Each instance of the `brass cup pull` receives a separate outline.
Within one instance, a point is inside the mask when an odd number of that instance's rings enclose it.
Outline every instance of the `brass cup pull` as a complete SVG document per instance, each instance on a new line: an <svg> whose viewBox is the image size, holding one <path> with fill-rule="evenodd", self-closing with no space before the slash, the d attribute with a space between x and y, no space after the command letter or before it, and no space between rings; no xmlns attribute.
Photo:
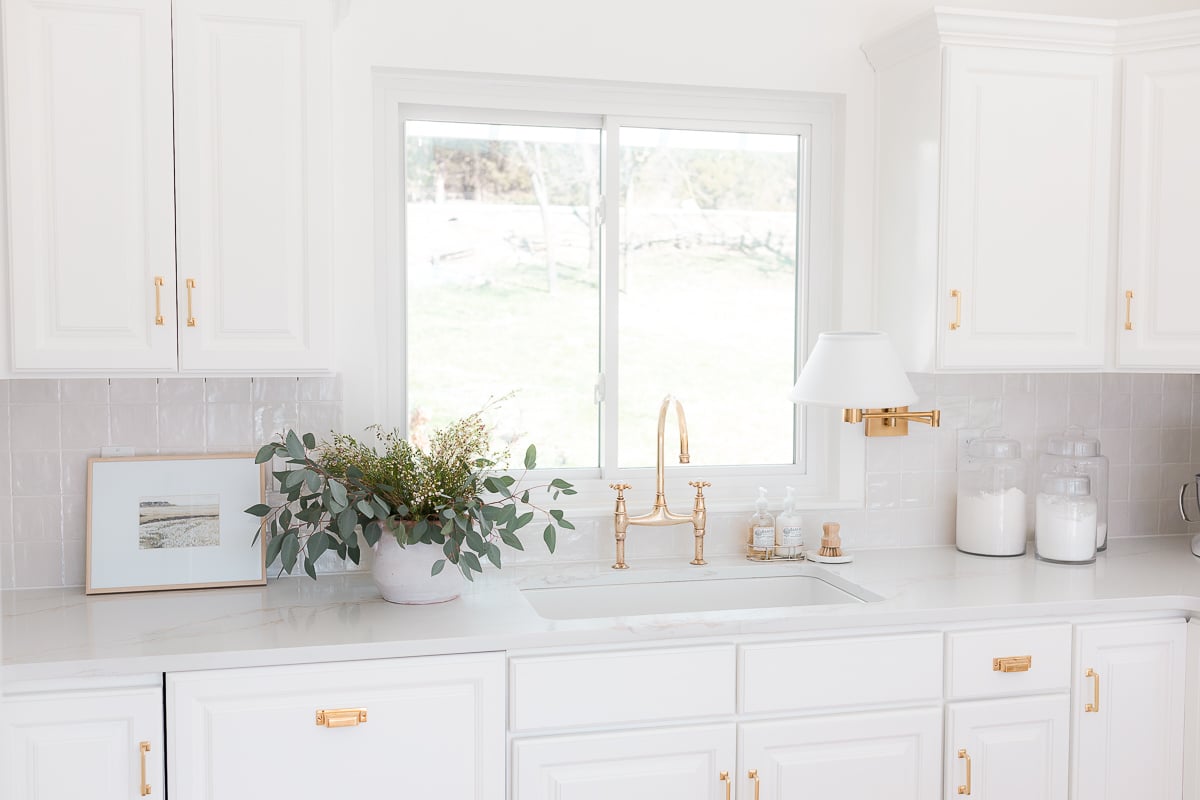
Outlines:
<svg viewBox="0 0 1200 800"><path fill-rule="evenodd" d="M966 749L959 749L957 752L957 758L965 760L965 784L957 786L957 794L969 796L971 794L972 774L971 759Z"/></svg>
<svg viewBox="0 0 1200 800"><path fill-rule="evenodd" d="M187 299L187 319L186 323L188 327L195 327L197 323L193 311L193 291L196 287L196 281L192 278L186 279Z"/></svg>
<svg viewBox="0 0 1200 800"><path fill-rule="evenodd" d="M1134 292L1131 290L1125 290L1125 321L1124 328L1126 331L1130 331L1134 330L1131 312L1132 301L1134 297Z"/></svg>
<svg viewBox="0 0 1200 800"><path fill-rule="evenodd" d="M367 722L367 710L363 708L344 708L342 709L320 709L316 711L315 725L328 728L352 727Z"/></svg>
<svg viewBox="0 0 1200 800"><path fill-rule="evenodd" d="M1100 676L1092 668L1088 668L1085 673L1085 677L1093 678L1093 702L1085 704L1085 713L1097 713L1100 709Z"/></svg>
<svg viewBox="0 0 1200 800"><path fill-rule="evenodd" d="M1023 672L1030 671L1032 659L1031 655L1024 656L1019 656L999 657L993 659L993 670L1004 673Z"/></svg>
<svg viewBox="0 0 1200 800"><path fill-rule="evenodd" d="M161 294L165 279L161 276L155 276L153 283L155 288L155 319L154 324L157 326L164 326L165 320L161 308Z"/></svg>
<svg viewBox="0 0 1200 800"><path fill-rule="evenodd" d="M761 783L757 769L748 770L748 778L754 782L754 800L760 800L760 795Z"/></svg>
<svg viewBox="0 0 1200 800"><path fill-rule="evenodd" d="M139 743L140 763L140 778L141 786L140 793L142 797L150 795L152 790L147 778L147 754L151 749L150 741L142 741Z"/></svg>
<svg viewBox="0 0 1200 800"><path fill-rule="evenodd" d="M955 319L949 325L950 330L955 331L961 329L962 319L962 291L955 289L950 293L955 302Z"/></svg>
<svg viewBox="0 0 1200 800"><path fill-rule="evenodd" d="M732 786L729 771L722 771L719 776L719 780L725 783L725 800L731 800L731 790Z"/></svg>

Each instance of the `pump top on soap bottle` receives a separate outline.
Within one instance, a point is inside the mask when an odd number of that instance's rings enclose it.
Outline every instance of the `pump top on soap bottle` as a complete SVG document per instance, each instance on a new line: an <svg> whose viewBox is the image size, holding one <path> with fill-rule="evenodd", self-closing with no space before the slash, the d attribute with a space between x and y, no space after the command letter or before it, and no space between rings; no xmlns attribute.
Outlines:
<svg viewBox="0 0 1200 800"><path fill-rule="evenodd" d="M783 511L777 516L776 527L775 544L777 548L799 548L803 546L802 525L801 515L795 511L795 489L790 486L786 488L787 493L783 503Z"/></svg>
<svg viewBox="0 0 1200 800"><path fill-rule="evenodd" d="M747 542L752 555L764 555L775 543L775 519L767 510L767 490L759 486L755 512L749 520Z"/></svg>

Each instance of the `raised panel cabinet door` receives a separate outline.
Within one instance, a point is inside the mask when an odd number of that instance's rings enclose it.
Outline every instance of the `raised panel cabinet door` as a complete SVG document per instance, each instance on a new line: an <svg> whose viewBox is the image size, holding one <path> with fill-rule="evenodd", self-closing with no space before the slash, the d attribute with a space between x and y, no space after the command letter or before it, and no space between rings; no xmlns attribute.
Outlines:
<svg viewBox="0 0 1200 800"><path fill-rule="evenodd" d="M175 370L176 362L171 73L171 6L166 0L4 0L2 10L11 284L10 311L14 371Z"/></svg>
<svg viewBox="0 0 1200 800"><path fill-rule="evenodd" d="M446 800L505 800L505 666L502 652L462 656L441 656L168 674L166 679L169 795L174 800L262 800L266 798L342 798L401 797Z"/></svg>
<svg viewBox="0 0 1200 800"><path fill-rule="evenodd" d="M731 724L657 728L513 740L512 770L513 800L724 800L736 779L735 726Z"/></svg>
<svg viewBox="0 0 1200 800"><path fill-rule="evenodd" d="M1200 315L1196 311L1200 292L1200 150L1195 143L1200 140L1200 46L1129 55L1125 62L1118 302L1118 362L1119 366L1200 369Z"/></svg>
<svg viewBox="0 0 1200 800"><path fill-rule="evenodd" d="M1045 368L1102 367L1105 361L1105 323L1108 306L1110 190L1112 151L1113 62L1109 56L953 46L945 49L942 161L942 231L938 329L939 365L946 368Z"/></svg>
<svg viewBox="0 0 1200 800"><path fill-rule="evenodd" d="M947 706L944 764L944 797L951 800L965 796L980 800L1065 800L1068 786L1069 695L1042 696L953 703Z"/></svg>
<svg viewBox="0 0 1200 800"><path fill-rule="evenodd" d="M174 0L175 142L179 260L178 285L180 366L183 371L320 371L332 368L330 243L331 233L331 56L332 12L328 0Z"/></svg>
<svg viewBox="0 0 1200 800"><path fill-rule="evenodd" d="M1073 700L1074 736L1072 797L1081 800L1118 800L1135 797L1141 800L1177 800L1183 793L1184 716L1187 624L1181 619L1155 623L1079 625L1076 635L1075 691Z"/></svg>
<svg viewBox="0 0 1200 800"><path fill-rule="evenodd" d="M741 760L738 776L738 797L765 800L792 800L796 798L820 798L824 800L924 800L937 796L940 787L942 718L939 706L906 710L872 712L742 724L739 728Z"/></svg>
<svg viewBox="0 0 1200 800"><path fill-rule="evenodd" d="M0 700L0 797L24 800L125 800L167 797L163 783L162 688L157 687L98 691L69 691L12 696Z"/></svg>

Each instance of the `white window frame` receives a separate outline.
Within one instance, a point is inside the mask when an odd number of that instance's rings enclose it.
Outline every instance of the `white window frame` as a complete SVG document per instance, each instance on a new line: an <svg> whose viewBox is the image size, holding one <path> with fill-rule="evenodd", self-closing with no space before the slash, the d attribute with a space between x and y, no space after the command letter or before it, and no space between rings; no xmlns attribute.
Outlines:
<svg viewBox="0 0 1200 800"><path fill-rule="evenodd" d="M807 184L806 213L801 219L796 308L804 325L797 327L796 354L808 354L819 332L834 328L835 124L839 108L834 96L792 92L730 89L384 69L374 71L376 244L377 313L383 332L378 364L381 408L388 423L407 424L407 330L402 309L406 309L403 129L406 119L529 125L595 127L604 130L602 149L619 127L651 127L800 135L807 143L808 158L800 166ZM765 486L777 497L786 485L795 487L802 507L847 508L862 507L865 446L831 410L799 407L795 409L796 465L676 466L675 421L669 417L666 452L668 498L678 506L691 501L687 480L713 480L709 509L716 511L750 507L756 486ZM604 324L610 307L618 301L617 270L618 230L616 225L602 226L601 302L603 385L600 425L600 467L556 471L580 489L570 508L576 514L611 512L612 494L607 484L618 480L633 484L649 505L654 479L654 468L620 469L616 465L618 372L617 331ZM619 160L601 149L603 219L619 219L619 192L607 188L619 185ZM692 430L692 451L704 448Z"/></svg>

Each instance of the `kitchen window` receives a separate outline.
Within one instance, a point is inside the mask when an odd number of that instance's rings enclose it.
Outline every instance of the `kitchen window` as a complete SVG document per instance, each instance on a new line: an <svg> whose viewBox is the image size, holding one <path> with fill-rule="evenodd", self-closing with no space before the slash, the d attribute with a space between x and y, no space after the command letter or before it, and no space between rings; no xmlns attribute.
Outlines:
<svg viewBox="0 0 1200 800"><path fill-rule="evenodd" d="M830 325L830 116L826 104L783 93L714 96L703 91L576 85L523 79L517 88L495 79L401 74L378 77L385 151L381 183L386 202L386 253L381 265L389 288L385 403L390 419L416 435L496 400L496 439L517 455L536 442L541 466L574 471L578 482L639 478L654 468L658 407L667 393L679 397L687 414L693 460L684 477L799 485L803 494L828 494L829 478L811 467L828 463L830 434L786 398L810 338ZM667 464L675 463L675 422L668 420Z"/></svg>

